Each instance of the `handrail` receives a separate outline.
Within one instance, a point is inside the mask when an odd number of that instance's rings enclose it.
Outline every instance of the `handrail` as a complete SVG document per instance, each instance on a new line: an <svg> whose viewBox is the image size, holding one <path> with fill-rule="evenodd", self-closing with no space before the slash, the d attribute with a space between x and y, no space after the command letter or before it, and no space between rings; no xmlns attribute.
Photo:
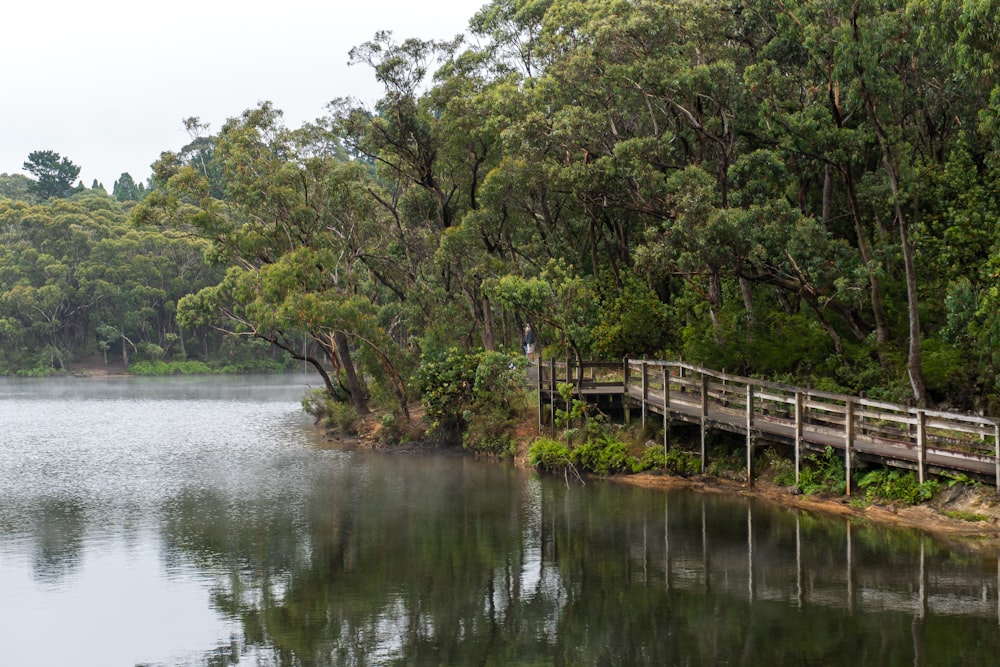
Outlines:
<svg viewBox="0 0 1000 667"><path fill-rule="evenodd" d="M620 364L612 362L543 362L539 364L539 388L553 391L560 375L582 389L595 391L614 386L641 403L645 423L647 409L664 414L665 425L668 412L675 414L685 411L705 422L727 423L748 433L748 451L751 447L752 433L780 435L794 434L797 456L800 443L825 443L844 453L849 476L852 454L863 453L915 465L923 482L928 466L994 476L1000 493L1000 424L995 418L927 409L730 374L679 361L636 359L626 359ZM597 378L596 370L612 377Z"/></svg>

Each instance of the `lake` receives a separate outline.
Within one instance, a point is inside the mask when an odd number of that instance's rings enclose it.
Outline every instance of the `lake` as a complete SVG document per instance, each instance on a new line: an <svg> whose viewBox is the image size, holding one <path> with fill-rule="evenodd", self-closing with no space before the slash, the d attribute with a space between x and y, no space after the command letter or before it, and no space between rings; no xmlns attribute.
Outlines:
<svg viewBox="0 0 1000 667"><path fill-rule="evenodd" d="M584 485L454 454L377 453L325 441L300 409L300 398L318 380L305 374L261 377L0 379L0 665L852 665L993 665L1000 646L1000 567L996 548L972 548L904 530L815 515L723 495L657 491L591 479Z"/></svg>

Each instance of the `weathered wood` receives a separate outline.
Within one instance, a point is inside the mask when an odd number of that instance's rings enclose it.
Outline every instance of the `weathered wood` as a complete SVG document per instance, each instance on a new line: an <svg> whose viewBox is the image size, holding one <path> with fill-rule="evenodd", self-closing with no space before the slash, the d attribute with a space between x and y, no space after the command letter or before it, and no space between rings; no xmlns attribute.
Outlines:
<svg viewBox="0 0 1000 667"><path fill-rule="evenodd" d="M753 479L753 435L754 413L754 389L752 384L746 384L746 464L748 485L752 488L754 484Z"/></svg>
<svg viewBox="0 0 1000 667"><path fill-rule="evenodd" d="M798 487L801 467L801 454L803 430L803 396L802 392L796 392L795 397L794 408L795 412L794 416L795 422L794 441L795 463L795 483Z"/></svg>
<svg viewBox="0 0 1000 667"><path fill-rule="evenodd" d="M995 470L996 490L999 495L1000 493L1000 423L994 425L994 444L995 450L994 454L995 462ZM998 562L998 568L1000 568L1000 562Z"/></svg>
<svg viewBox="0 0 1000 667"><path fill-rule="evenodd" d="M1000 494L1000 424L993 418L925 410L823 391L809 390L713 371L682 362L624 359L621 364L597 363L549 362L546 375L539 383L554 419L554 403L561 399L557 386L563 367L568 381L576 381L574 393L583 400L601 396L621 398L627 419L631 403L640 402L646 427L650 410L663 416L665 452L669 442L668 430L672 421L686 421L700 425L702 469L707 465L706 441L708 427L744 434L748 432L746 413L739 408L745 392L752 396L751 428L756 438L773 439L796 447L796 476L801 474L802 448L821 450L827 446L845 457L845 473L849 478L857 456L916 471L924 480L931 471L955 470L994 479ZM656 395L656 384L662 376L662 394ZM613 376L617 368L620 384Z"/></svg>
<svg viewBox="0 0 1000 667"><path fill-rule="evenodd" d="M670 445L670 427L669 420L670 404L669 371L667 367L663 366L662 370L663 380L662 391L663 425L663 435L664 455L666 456L669 451Z"/></svg>
<svg viewBox="0 0 1000 667"><path fill-rule="evenodd" d="M848 400L845 406L845 431L844 435L845 441L845 465L846 495L851 496L852 476L852 452L854 444L854 424L853 411L854 403Z"/></svg>
<svg viewBox="0 0 1000 667"><path fill-rule="evenodd" d="M925 416L925 412L921 410L917 412L916 428L917 450L918 482L922 485L925 481L925 463L927 450L926 441Z"/></svg>
<svg viewBox="0 0 1000 667"><path fill-rule="evenodd" d="M642 398L642 410L641 415L643 432L645 432L647 425L647 409L649 394L648 367L644 359L641 364L641 376Z"/></svg>

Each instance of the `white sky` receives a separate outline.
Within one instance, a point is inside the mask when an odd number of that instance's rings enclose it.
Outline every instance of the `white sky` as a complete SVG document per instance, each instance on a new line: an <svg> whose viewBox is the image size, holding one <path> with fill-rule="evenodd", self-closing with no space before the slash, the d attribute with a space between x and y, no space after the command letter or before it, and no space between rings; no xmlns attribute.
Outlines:
<svg viewBox="0 0 1000 667"><path fill-rule="evenodd" d="M196 115L215 133L226 120L267 99L284 112L285 124L293 128L324 115L324 106L335 97L355 97L370 105L381 96L381 89L367 65L347 66L349 48L371 39L377 30L391 30L397 42L407 38L444 39L465 31L470 18L488 0L439 0L419 3L412 0L169 0L162 2L115 0L6 0L0 15L0 91L0 173L20 173L30 151L53 150L82 167L80 178L88 188L96 178L109 190L122 172L129 172L137 183L145 181L161 151L181 149L190 139L181 121Z"/></svg>

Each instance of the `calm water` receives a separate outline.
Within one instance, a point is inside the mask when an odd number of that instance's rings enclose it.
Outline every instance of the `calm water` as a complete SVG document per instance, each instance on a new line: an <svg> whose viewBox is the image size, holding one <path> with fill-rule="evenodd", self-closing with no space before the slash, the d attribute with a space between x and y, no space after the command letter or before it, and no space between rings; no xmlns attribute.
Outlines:
<svg viewBox="0 0 1000 667"><path fill-rule="evenodd" d="M719 496L655 492L593 481L583 487L453 455L429 456L352 452L321 442L298 407L308 376L275 378L0 380L0 665L804 665L994 665L1000 644L997 551L951 546L917 534L831 520Z"/></svg>

